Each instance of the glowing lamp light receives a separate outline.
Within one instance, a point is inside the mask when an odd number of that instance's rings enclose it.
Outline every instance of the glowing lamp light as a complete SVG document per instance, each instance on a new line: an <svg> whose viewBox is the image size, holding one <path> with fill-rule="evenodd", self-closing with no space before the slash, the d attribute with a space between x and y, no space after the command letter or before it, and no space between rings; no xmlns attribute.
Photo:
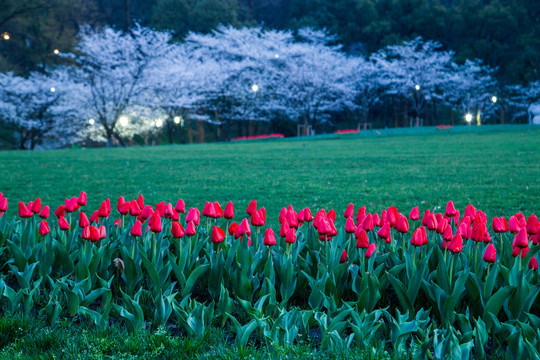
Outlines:
<svg viewBox="0 0 540 360"><path fill-rule="evenodd" d="M468 113L465 116L465 120L469 123L471 122L473 117L472 114Z"/></svg>
<svg viewBox="0 0 540 360"><path fill-rule="evenodd" d="M497 101L497 97L496 96L492 96L491 101L494 103L498 102Z"/></svg>
<svg viewBox="0 0 540 360"><path fill-rule="evenodd" d="M156 120L155 121L156 128L157 126L158 128L162 126L163 125L163 121L161 119L158 119Z"/></svg>
<svg viewBox="0 0 540 360"><path fill-rule="evenodd" d="M50 91L54 93L56 90L53 86L52 88L51 86Z"/></svg>
<svg viewBox="0 0 540 360"><path fill-rule="evenodd" d="M53 52L56 56L57 55L59 54L59 50L58 49L54 49Z"/></svg>
<svg viewBox="0 0 540 360"><path fill-rule="evenodd" d="M179 124L181 121L181 120L180 116L175 116L174 119L173 118L175 124Z"/></svg>
<svg viewBox="0 0 540 360"><path fill-rule="evenodd" d="M89 123L90 125L94 125L95 124L95 120L93 119L89 119Z"/></svg>
<svg viewBox="0 0 540 360"><path fill-rule="evenodd" d="M125 116L121 116L119 119L119 121L120 125L125 127L126 126L128 125L129 121L129 119Z"/></svg>
<svg viewBox="0 0 540 360"><path fill-rule="evenodd" d="M420 85L416 84L418 85L415 85L416 92L417 91L421 90L420 89Z"/></svg>
<svg viewBox="0 0 540 360"><path fill-rule="evenodd" d="M251 89L253 92L257 92L259 90L259 86L257 84L253 84L251 87Z"/></svg>
<svg viewBox="0 0 540 360"><path fill-rule="evenodd" d="M2 34L2 38L5 40L10 40L10 36L9 33L6 32Z"/></svg>
<svg viewBox="0 0 540 360"><path fill-rule="evenodd" d="M279 58L279 54L275 54L275 57L276 59Z"/></svg>

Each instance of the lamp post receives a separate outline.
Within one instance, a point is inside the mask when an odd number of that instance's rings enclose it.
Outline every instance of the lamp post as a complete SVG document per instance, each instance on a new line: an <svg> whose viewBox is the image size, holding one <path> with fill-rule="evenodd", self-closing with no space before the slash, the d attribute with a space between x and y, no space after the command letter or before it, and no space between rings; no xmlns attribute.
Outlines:
<svg viewBox="0 0 540 360"><path fill-rule="evenodd" d="M128 117L126 116L120 116L118 120L121 126L126 127L128 125L129 121Z"/></svg>
<svg viewBox="0 0 540 360"><path fill-rule="evenodd" d="M9 33L8 32L4 32L2 35L2 39L8 41L6 40L10 40L10 38L11 38Z"/></svg>
<svg viewBox="0 0 540 360"><path fill-rule="evenodd" d="M465 115L465 119L469 126L470 126L473 118L472 114L468 113Z"/></svg>

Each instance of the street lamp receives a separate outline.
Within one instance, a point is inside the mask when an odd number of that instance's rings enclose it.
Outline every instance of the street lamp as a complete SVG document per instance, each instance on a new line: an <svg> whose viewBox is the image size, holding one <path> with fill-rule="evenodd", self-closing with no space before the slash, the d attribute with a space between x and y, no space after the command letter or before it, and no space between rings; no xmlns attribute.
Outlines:
<svg viewBox="0 0 540 360"><path fill-rule="evenodd" d="M465 120L470 124L472 120L473 117L472 114L468 113L465 116Z"/></svg>
<svg viewBox="0 0 540 360"><path fill-rule="evenodd" d="M121 116L119 119L119 121L120 125L125 127L126 126L127 126L129 121L127 117L125 116Z"/></svg>
<svg viewBox="0 0 540 360"><path fill-rule="evenodd" d="M57 55L59 54L59 50L58 49L54 49L53 52L56 56Z"/></svg>
<svg viewBox="0 0 540 360"><path fill-rule="evenodd" d="M163 121L160 119L156 119L155 122L156 127L160 128L163 124Z"/></svg>
<svg viewBox="0 0 540 360"><path fill-rule="evenodd" d="M51 86L50 91L54 93L56 90L53 86L52 88Z"/></svg>
<svg viewBox="0 0 540 360"><path fill-rule="evenodd" d="M416 92L417 91L421 90L420 89L420 85L416 84L418 85L415 85Z"/></svg>
<svg viewBox="0 0 540 360"><path fill-rule="evenodd" d="M5 40L10 40L10 34L6 32L5 31L2 35L2 38Z"/></svg>
<svg viewBox="0 0 540 360"><path fill-rule="evenodd" d="M93 119L89 119L89 123L90 125L94 125L95 124L95 120Z"/></svg>
<svg viewBox="0 0 540 360"><path fill-rule="evenodd" d="M275 54L275 58L278 59L279 58L279 54Z"/></svg>
<svg viewBox="0 0 540 360"><path fill-rule="evenodd" d="M497 101L497 97L496 96L492 96L491 101L495 104Z"/></svg>
<svg viewBox="0 0 540 360"><path fill-rule="evenodd" d="M179 124L181 120L180 116L175 116L174 119L173 118L175 124Z"/></svg>
<svg viewBox="0 0 540 360"><path fill-rule="evenodd" d="M251 87L251 89L253 92L257 92L259 90L259 86L257 84L253 84Z"/></svg>

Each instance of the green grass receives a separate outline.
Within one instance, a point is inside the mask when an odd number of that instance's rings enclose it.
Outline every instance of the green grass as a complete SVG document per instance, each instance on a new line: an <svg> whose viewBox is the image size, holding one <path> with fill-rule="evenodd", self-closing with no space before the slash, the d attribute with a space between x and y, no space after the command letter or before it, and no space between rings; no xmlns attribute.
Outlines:
<svg viewBox="0 0 540 360"><path fill-rule="evenodd" d="M54 209L67 197L74 196L84 189L89 195L89 210L98 207L100 202L108 196L114 201L121 195L129 199L143 193L148 204L163 200L174 203L181 196L188 205L202 207L205 201L234 202L238 213L243 213L250 199L257 199L260 206L265 206L274 224L280 208L291 203L296 208L307 206L313 209L332 208L341 213L349 202L367 206L369 211L378 211L394 204L404 213L417 204L421 209L443 207L450 198L461 210L470 202L492 216L509 215L521 210L526 213L539 211L540 181L540 130L525 127L516 131L489 131L373 138L363 137L284 141L104 149L88 149L32 152L0 152L0 190L10 199L9 217L16 214L18 200L29 201L39 196Z"/></svg>

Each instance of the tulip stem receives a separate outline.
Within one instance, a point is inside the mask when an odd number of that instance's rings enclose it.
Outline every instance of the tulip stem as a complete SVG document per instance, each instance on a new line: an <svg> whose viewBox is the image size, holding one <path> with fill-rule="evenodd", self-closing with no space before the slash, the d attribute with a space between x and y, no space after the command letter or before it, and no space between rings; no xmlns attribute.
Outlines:
<svg viewBox="0 0 540 360"><path fill-rule="evenodd" d="M504 247L503 240L503 234L501 233L499 233L500 239L500 243L501 247L500 245L501 250L499 251L501 251L500 260L501 262L503 259L503 251Z"/></svg>
<svg viewBox="0 0 540 360"><path fill-rule="evenodd" d="M413 260L412 264L413 270L414 272L415 266L415 260L416 246L414 246L413 249Z"/></svg>
<svg viewBox="0 0 540 360"><path fill-rule="evenodd" d="M325 239L325 252L327 265L328 271L330 271L330 267L328 253L328 241L329 240Z"/></svg>
<svg viewBox="0 0 540 360"><path fill-rule="evenodd" d="M449 280L450 287L452 284L452 280L453 276L452 276L454 260L454 258L452 255L450 262Z"/></svg>
<svg viewBox="0 0 540 360"><path fill-rule="evenodd" d="M474 264L474 268L476 274L477 271L477 254L478 246L478 242L475 242L475 247Z"/></svg>
<svg viewBox="0 0 540 360"><path fill-rule="evenodd" d="M403 249L403 257L405 257L405 249L406 251L405 242L404 233L401 233L401 237Z"/></svg>
<svg viewBox="0 0 540 360"><path fill-rule="evenodd" d="M157 234L154 233L153 236L153 256L154 264L157 263Z"/></svg>
<svg viewBox="0 0 540 360"><path fill-rule="evenodd" d="M135 254L135 250L137 239L137 238L135 235L133 238L132 254L132 258L134 261Z"/></svg>
<svg viewBox="0 0 540 360"><path fill-rule="evenodd" d="M260 226L256 226L256 235L254 245L255 251L256 253L258 249L257 244L258 246L259 230Z"/></svg>
<svg viewBox="0 0 540 360"><path fill-rule="evenodd" d="M518 254L519 262L518 266L518 270L521 271L522 258L521 255L521 248L520 251Z"/></svg>

